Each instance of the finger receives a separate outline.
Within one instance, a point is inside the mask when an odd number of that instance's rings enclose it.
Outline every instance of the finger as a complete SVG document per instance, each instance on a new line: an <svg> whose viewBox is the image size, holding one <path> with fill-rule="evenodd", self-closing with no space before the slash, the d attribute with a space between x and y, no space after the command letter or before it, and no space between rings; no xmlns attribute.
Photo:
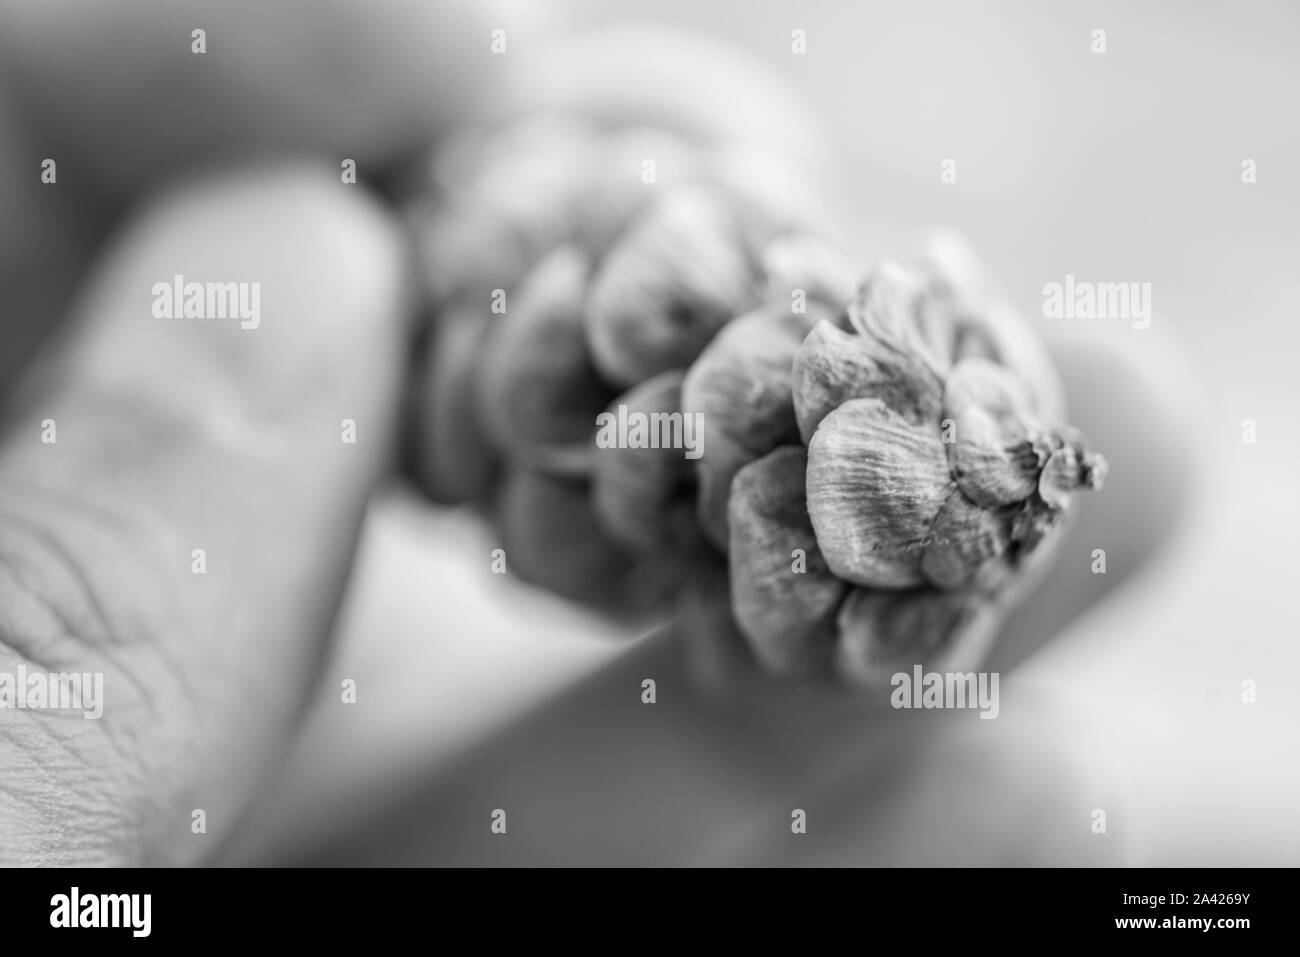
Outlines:
<svg viewBox="0 0 1300 957"><path fill-rule="evenodd" d="M287 149L313 149L356 160L363 172L418 146L474 108L474 98L503 67L490 48L495 5L463 0L411 4L398 0L287 0L270 5L253 0L213 4L190 0L162 4L145 0L104 4L89 0L62 0L38 4L9 0L0 4L0 49L33 117L79 161L81 175L100 177L105 189L122 196L180 166ZM196 52L195 30L204 30L204 52Z"/></svg>
<svg viewBox="0 0 1300 957"><path fill-rule="evenodd" d="M4 847L10 855L83 863L192 860L210 852L273 757L313 678L314 663L338 602L368 492L384 466L405 351L405 291L399 235L378 207L327 169L295 165L230 174L178 188L144 211L112 248L81 295L65 341L25 381L0 443L0 589L7 659L50 669L104 673L103 720L74 722L55 712L0 712L0 796L22 820L26 841ZM238 318L185 318L182 304L159 309L160 290L179 276L187 282L245 284ZM73 760L60 766L41 757L59 740L72 741ZM192 810L207 814L207 836L191 834ZM355 422L355 444L347 444L343 421ZM72 827L82 840L62 843Z"/></svg>
<svg viewBox="0 0 1300 957"><path fill-rule="evenodd" d="M321 153L336 165L353 159L362 180L373 176L475 111L477 98L505 69L504 58L491 52L491 27L513 21L499 16L492 3L459 0L412 4L397 0L286 0L271 6L252 0L219 3L69 0L40 3L0 0L0 224L0 300L15 308L0 329L0 390L54 326L92 250L129 200L190 168L289 151ZM205 30L205 53L193 53L195 29Z"/></svg>

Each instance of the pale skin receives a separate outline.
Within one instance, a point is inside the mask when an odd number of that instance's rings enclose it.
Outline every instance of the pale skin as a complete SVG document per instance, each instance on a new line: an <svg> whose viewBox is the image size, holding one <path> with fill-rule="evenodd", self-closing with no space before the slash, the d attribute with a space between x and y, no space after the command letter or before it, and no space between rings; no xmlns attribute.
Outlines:
<svg viewBox="0 0 1300 957"><path fill-rule="evenodd" d="M288 741L302 700L311 692L372 486L389 469L412 318L409 264L393 214L361 188L340 186L339 156L378 166L462 120L475 89L496 83L484 56L468 62L460 51L489 32L473 19L435 25L446 63L415 49L391 58L358 89L338 80L329 62L309 54L326 42L381 45L407 28L392 9L371 5L366 16L319 16L311 43L293 47L293 17L262 23L235 71L174 72L168 78L178 102L192 96L217 129L151 122L142 90L173 27L182 65L189 56L189 23L141 4L85 7L67 30L30 11L0 7L0 35L13 43L19 79L0 101L3 142L29 144L0 159L31 176L33 187L0 184L0 199L13 202L5 233L31 238L26 246L0 243L0 271L10 309L0 326L0 352L6 353L5 428L0 443L0 670L102 671L113 703L99 722L41 712L6 712L0 722L0 862L22 864L200 863L228 830ZM610 70L610 49L592 45L586 61L568 55L512 101L515 109L557 100L606 120L667 122L691 134L763 139L744 110L711 113L709 104L743 101L766 77L748 78L710 58L675 56L659 42L639 51L644 76L656 69L674 83L584 82ZM257 278L280 318L251 334L152 321L146 290L174 273ZM1171 396L1140 367L1128 370L1129 392L1079 389L1110 361L1103 350L1058 348L1076 420L1121 469L1127 460L1106 442L1137 447L1123 404L1137 396L1164 409ZM1004 636L1008 663L1047 640L1115 583L1052 581ZM224 162L161 187L213 142L304 158ZM1132 484L1121 512L1169 512L1157 477ZM75 114L86 90L101 86L111 59L115 81L88 130ZM842 727L823 745L828 760L865 741ZM817 154L802 137L784 137L772 147L806 161ZM35 158L58 156L59 185L42 187ZM214 842L191 841L192 811L204 808ZM725 748L736 730L724 722L699 738ZM248 76L278 93L248 107ZM360 445L340 444L339 422L357 421ZM49 292L49 283L77 284L71 305ZM56 325L63 333L34 355L29 344ZM130 209L125 226L106 233L104 216ZM58 444L41 443L42 421L57 422ZM109 17L122 39L95 45ZM224 24L213 15L209 29L211 59ZM19 267L19 252L48 266L47 273ZM207 553L207 574L192 573L195 548ZM67 62L77 68L43 75L42 66ZM717 98L686 97L686 89L711 89ZM928 794L923 775L906 787ZM230 31L242 20L222 9ZM1085 512L1083 522L1115 517Z"/></svg>

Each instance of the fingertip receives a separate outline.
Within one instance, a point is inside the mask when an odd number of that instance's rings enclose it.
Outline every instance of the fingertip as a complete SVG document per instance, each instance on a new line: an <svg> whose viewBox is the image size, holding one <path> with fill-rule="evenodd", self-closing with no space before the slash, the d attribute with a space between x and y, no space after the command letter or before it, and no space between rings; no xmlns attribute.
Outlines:
<svg viewBox="0 0 1300 957"><path fill-rule="evenodd" d="M398 376L395 361L410 318L411 281L405 243L395 219L361 187L345 183L325 165L305 160L248 165L175 182L164 188L127 223L79 295L75 309L85 349L96 355L95 370L122 379L165 375L178 383L203 370L239 377L245 389L266 398L309 374L318 394L332 376L338 390ZM207 292L211 284L237 284L248 297L249 315L186 315L192 282ZM360 359L372 363L362 374Z"/></svg>

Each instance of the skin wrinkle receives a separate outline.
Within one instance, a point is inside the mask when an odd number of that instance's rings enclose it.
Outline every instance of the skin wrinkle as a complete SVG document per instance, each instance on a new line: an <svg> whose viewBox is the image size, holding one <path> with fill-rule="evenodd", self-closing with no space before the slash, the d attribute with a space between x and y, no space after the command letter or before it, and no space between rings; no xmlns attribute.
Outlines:
<svg viewBox="0 0 1300 957"><path fill-rule="evenodd" d="M139 715L133 723L154 724L162 712L157 701L140 680L116 658L107 654L103 649L86 643L70 625L67 613L59 610L59 606L42 592L22 581L13 564L6 559L0 559L0 567L10 572L19 593L47 610L53 619L63 627L63 633L51 639L51 643L62 639L67 641L73 650L104 658L117 667L105 671L105 677L124 677L139 693L138 702L146 706L141 709L133 708L131 701L114 703L112 711L114 715ZM18 660L12 664L34 666L37 670L56 673L88 670L86 661L39 661L20 650L18 640L6 634L0 647L14 655ZM6 708L3 713L7 719L12 714L20 715L33 722L39 717L48 720L53 727L63 715L57 712L10 711ZM129 728L132 723L108 718L107 714L89 725L95 728Z"/></svg>
<svg viewBox="0 0 1300 957"><path fill-rule="evenodd" d="M195 717L183 671L161 651L162 645L143 634L126 646L164 669L146 666L147 679L109 648L120 644L122 634L109 619L95 587L72 554L48 528L11 513L3 516L7 528L22 528L35 553L60 564L75 588L63 600L53 598L48 590L35 586L18 568L31 567L32 551L21 549L24 561L15 565L15 551L0 552L0 571L23 599L35 603L61 626L61 632L47 639L54 648L64 641L75 655L86 654L107 660L105 694L124 680L136 691L130 699L112 701L103 718L94 722L56 712L3 712L0 737L12 745L5 752L25 757L28 766L0 775L0 800L17 801L36 816L32 827L44 848L57 848L56 862L120 859L123 847L137 844L160 799L151 783L162 769L175 765L176 745L165 739L148 748L142 747L147 729L160 727L159 716L169 714L168 727L193 726ZM55 663L48 654L32 655L20 635L32 627L15 620L10 625L20 631L3 634L1 647L22 663L52 672L98 670L83 661ZM126 842L88 840L81 831L126 835ZM164 709L150 687L167 675L164 697L173 703ZM72 841L60 821L79 821ZM36 860L52 859L49 850L31 850Z"/></svg>
<svg viewBox="0 0 1300 957"><path fill-rule="evenodd" d="M38 720L31 715L23 724L0 724L0 740L8 751L24 758L26 767L6 768L0 779L0 806L17 803L32 812L20 819L29 822L31 832L57 851L57 863L89 864L87 853L96 852L103 863L138 858L121 856L124 845L138 843L161 805L161 797L151 785L157 768L146 767L139 733L122 734L123 726L113 729L102 722L85 722L93 727L70 734L54 720ZM16 849L0 845L0 865L26 862L9 858ZM101 843L91 838L99 835L106 837ZM155 754L151 763L160 764Z"/></svg>
<svg viewBox="0 0 1300 957"><path fill-rule="evenodd" d="M76 588L76 598L63 605L50 598L42 591L23 579L16 563L4 560L19 585L25 588L29 598L41 605L63 628L62 638L72 641L81 650L89 652L113 664L135 689L151 711L158 713L158 704L145 684L128 669L118 655L108 649L121 640L123 632L113 627L94 587L71 552L60 544L54 536L38 524L18 518L17 523L50 554L54 556L71 577ZM86 606L87 617L76 623L68 609L82 603ZM126 648L156 647L148 637L127 642ZM47 670L61 670L54 662L45 662ZM16 516L8 515L5 519L13 523Z"/></svg>
<svg viewBox="0 0 1300 957"><path fill-rule="evenodd" d="M139 809L148 805L147 775L138 767L139 749L123 744L99 722L79 734L67 734L57 721L37 720L37 716L27 712L22 724L0 724L0 739L13 742L6 752L24 757L29 767L9 770L0 778L0 806L16 802L33 812L24 819L31 822L31 831L47 848L58 848L57 854L33 850L30 855L40 861L60 863L73 859L85 863L85 851L97 849L103 862L112 861L121 842L115 838L94 843L93 835L127 835L139 833L143 825L123 809ZM105 743L117 753L119 760L91 762L88 755L101 754ZM13 849L0 844L0 863L36 863L32 860L9 860ZM54 748L66 754L66 762L43 758ZM88 747L77 747L84 735Z"/></svg>
<svg viewBox="0 0 1300 957"><path fill-rule="evenodd" d="M7 485L19 490L19 495L0 497L0 520L12 520L36 525L38 512L56 522L69 523L74 517L88 522L87 530L97 530L105 534L115 547L129 549L139 561L131 564L140 564L156 545L165 545L167 537L162 534L163 525L143 521L145 514L127 515L120 507L121 497L112 498L112 505L93 501L90 491L65 492L48 486L19 481L7 476L0 476L0 488ZM21 511L6 507L10 501L21 501ZM156 536L149 533L158 530Z"/></svg>
<svg viewBox="0 0 1300 957"><path fill-rule="evenodd" d="M39 654L40 649L58 639L54 635L41 642L29 637L24 641L24 647L20 649L18 645L20 628L18 622L11 616L9 605L0 605L0 613L6 614L6 618L0 620L0 648L13 654L17 660L14 664L32 664L50 671L50 663ZM30 594L32 590L31 586L20 571L18 565L9 559L4 553L0 551L0 585L4 584L6 574L11 585L23 592ZM53 609L46 609L53 615Z"/></svg>
<svg viewBox="0 0 1300 957"><path fill-rule="evenodd" d="M90 500L93 489L70 493L1 476L0 482L25 491L21 514L0 506L0 518L24 525L62 559L68 573L80 581L81 593L90 603L101 626L96 641L76 628L68 628L72 636L80 639L89 649L118 664L119 671L130 677L133 671L102 647L133 633L144 635L130 646L145 652L168 673L172 683L180 690L182 700L198 700L198 692L168 641L160 640L162 635L188 633L193 629L180 624L184 619L179 591L170 585L152 556L187 552L168 530L175 523L164 519L153 506L126 514L121 503L139 501L137 496L118 494L107 503ZM128 549L131 557L107 567L154 568L144 579L154 578L154 587L130 590L123 593L151 595L154 603L144 617L145 625L127 629L111 619L80 563L51 537L46 526L66 524L71 516L88 518L93 524L84 531L104 531L115 549ZM158 405L144 402L138 397L116 393L111 397L100 396L95 402L100 411L126 404L130 412L144 414L150 422L160 422L152 434L166 434L174 440L166 448L188 450L172 456L180 460L194 460L195 433L208 435L203 416L173 411L160 421ZM129 678L148 700L152 698L133 677ZM149 449L155 459L161 455L156 441ZM28 513L48 516L37 519L28 517Z"/></svg>
<svg viewBox="0 0 1300 957"><path fill-rule="evenodd" d="M79 595L86 607L86 617L74 625L68 612L56 611L50 602L45 601L65 626L69 634L77 633L86 641L99 645L109 642L118 632L110 626L109 618L86 574L79 568L79 564L70 550L59 543L57 539L49 530L17 513L5 515L5 520L26 532L53 556L72 579Z"/></svg>

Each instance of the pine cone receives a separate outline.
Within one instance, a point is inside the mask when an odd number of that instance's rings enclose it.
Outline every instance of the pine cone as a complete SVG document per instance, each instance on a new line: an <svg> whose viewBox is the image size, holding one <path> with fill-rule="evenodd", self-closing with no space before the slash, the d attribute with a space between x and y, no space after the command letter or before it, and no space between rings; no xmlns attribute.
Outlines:
<svg viewBox="0 0 1300 957"><path fill-rule="evenodd" d="M1003 304L955 283L972 269L949 242L939 259L913 271L886 263L862 284L838 320L820 322L803 341L793 361L793 411L800 438L741 468L731 486L728 511L732 604L738 623L765 667L777 672L801 672L829 667L854 683L883 688L894 672L922 662L937 670L967 670L979 663L1006 609L1024 590L1068 515L1073 490L1100 487L1107 467L1076 431L1058 424L1061 402L1048 357Z"/></svg>
<svg viewBox="0 0 1300 957"><path fill-rule="evenodd" d="M471 138L439 154L429 194L416 213L435 321L413 405L417 472L434 498L482 504L499 526L512 572L562 594L626 611L679 594L689 621L710 623L694 642L723 641L731 619L765 670L782 675L831 672L871 688L913 663L967 670L982 658L1006 610L1033 582L1068 515L1074 489L1100 486L1106 465L1064 421L1059 383L1041 343L987 287L969 255L950 238L916 269L884 264L856 289L836 246L817 231L820 207L796 178L753 156L690 148L666 134L645 130L609 134L551 119ZM702 423L698 458L679 448L598 442L606 415L679 415ZM663 171L649 184L639 175L650 156ZM698 569L729 568L729 588Z"/></svg>

